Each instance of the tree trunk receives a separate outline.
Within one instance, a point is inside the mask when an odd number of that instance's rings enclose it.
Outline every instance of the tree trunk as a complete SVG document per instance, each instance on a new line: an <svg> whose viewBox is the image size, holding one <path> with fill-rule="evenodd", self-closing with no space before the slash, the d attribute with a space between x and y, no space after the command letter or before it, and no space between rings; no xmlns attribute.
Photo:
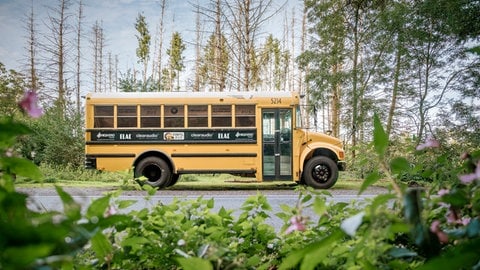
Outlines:
<svg viewBox="0 0 480 270"><path fill-rule="evenodd" d="M355 12L353 35L354 37L354 48L352 78L353 76L352 83L352 141L352 159L355 159L356 153L357 135L358 116L359 96L357 92L358 74L358 67L359 45L358 34L359 12L359 7L356 7Z"/></svg>
<svg viewBox="0 0 480 270"><path fill-rule="evenodd" d="M389 112L387 121L386 132L388 137L390 136L392 128L394 115L395 114L397 98L397 97L399 89L398 83L399 85L399 81L401 66L401 54L400 41L397 41L397 46L395 56L395 63L394 80L393 84L392 95Z"/></svg>

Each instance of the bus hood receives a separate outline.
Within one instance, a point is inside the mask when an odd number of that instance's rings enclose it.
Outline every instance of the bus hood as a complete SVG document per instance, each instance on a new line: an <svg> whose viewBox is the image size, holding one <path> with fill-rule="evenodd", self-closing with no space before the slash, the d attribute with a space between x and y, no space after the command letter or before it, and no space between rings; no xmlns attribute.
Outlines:
<svg viewBox="0 0 480 270"><path fill-rule="evenodd" d="M302 130L304 132L305 138L305 143L312 142L322 142L327 144L331 144L337 147L342 148L343 148L343 144L341 140L335 137L325 134L321 133Z"/></svg>

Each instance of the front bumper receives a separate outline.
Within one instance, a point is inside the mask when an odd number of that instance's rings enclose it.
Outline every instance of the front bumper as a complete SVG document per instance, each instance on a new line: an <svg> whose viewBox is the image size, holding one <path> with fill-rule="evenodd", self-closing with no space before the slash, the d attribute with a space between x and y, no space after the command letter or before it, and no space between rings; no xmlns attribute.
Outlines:
<svg viewBox="0 0 480 270"><path fill-rule="evenodd" d="M345 161L339 161L337 162L337 166L339 170L340 171L344 171L346 170L346 166L347 166Z"/></svg>

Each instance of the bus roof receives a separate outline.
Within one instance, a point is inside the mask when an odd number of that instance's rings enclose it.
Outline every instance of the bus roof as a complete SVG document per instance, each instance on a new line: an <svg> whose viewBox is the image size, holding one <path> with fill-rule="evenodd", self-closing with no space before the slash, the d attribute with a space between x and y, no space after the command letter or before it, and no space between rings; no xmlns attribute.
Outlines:
<svg viewBox="0 0 480 270"><path fill-rule="evenodd" d="M153 98L225 98L248 99L259 98L282 97L290 98L294 97L298 97L298 93L289 91L278 91L248 92L200 92L182 91L177 92L104 92L100 93L96 92L88 93L86 97L88 99L102 99L106 98L110 99L115 98L123 99L142 98L152 99Z"/></svg>

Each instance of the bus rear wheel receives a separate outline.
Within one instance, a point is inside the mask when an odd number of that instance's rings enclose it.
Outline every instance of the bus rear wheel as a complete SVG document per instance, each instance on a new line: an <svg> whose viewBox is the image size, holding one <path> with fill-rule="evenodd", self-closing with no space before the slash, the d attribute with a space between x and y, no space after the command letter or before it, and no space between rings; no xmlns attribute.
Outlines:
<svg viewBox="0 0 480 270"><path fill-rule="evenodd" d="M147 179L145 183L149 185L154 187L161 188L169 186L172 177L172 173L170 168L168 164L164 160L157 157L146 157L139 162L135 168L135 178L139 178L139 177L143 176Z"/></svg>
<svg viewBox="0 0 480 270"><path fill-rule="evenodd" d="M308 160L304 168L304 178L305 184L317 189L327 189L333 186L336 182L338 178L338 168L334 161L328 157L322 156L317 156Z"/></svg>

